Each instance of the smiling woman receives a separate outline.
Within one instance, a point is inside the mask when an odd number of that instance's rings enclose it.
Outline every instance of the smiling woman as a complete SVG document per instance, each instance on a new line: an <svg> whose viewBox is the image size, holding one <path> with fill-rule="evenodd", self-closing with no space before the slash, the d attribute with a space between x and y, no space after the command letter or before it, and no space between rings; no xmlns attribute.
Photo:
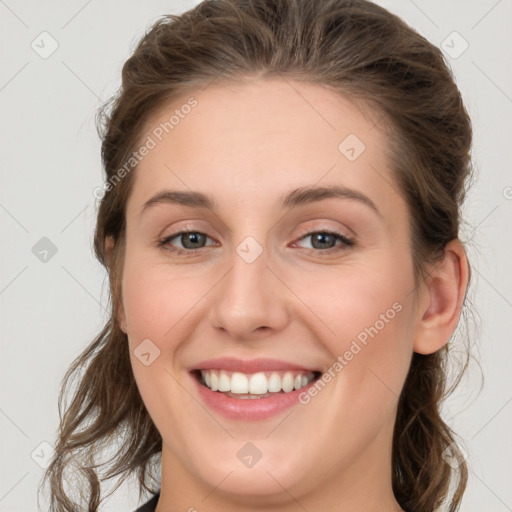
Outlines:
<svg viewBox="0 0 512 512"><path fill-rule="evenodd" d="M158 493L142 510L274 511L314 510L431 512L440 508L458 510L468 477L466 463L438 409L447 392L447 345L459 322L469 280L469 266L459 236L459 213L470 172L471 124L451 74L439 50L389 12L365 0L207 0L181 16L166 15L149 30L123 68L122 89L101 112L102 156L108 184L101 196L95 236L96 255L109 272L112 307L109 323L66 373L61 399L73 375L80 378L71 402L64 411L54 458L45 475L51 486L51 511L97 510L103 497L101 483L115 477L139 476L140 492ZM132 172L111 183L134 153L142 155ZM122 447L108 460L101 451L111 443Z"/></svg>

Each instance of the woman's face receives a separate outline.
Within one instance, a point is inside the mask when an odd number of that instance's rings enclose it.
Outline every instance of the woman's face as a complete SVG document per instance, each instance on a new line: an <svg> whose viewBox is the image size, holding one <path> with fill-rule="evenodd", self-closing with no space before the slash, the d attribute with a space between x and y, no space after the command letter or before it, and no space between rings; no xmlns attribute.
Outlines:
<svg viewBox="0 0 512 512"><path fill-rule="evenodd" d="M364 112L326 87L289 81L260 79L238 87L213 84L159 112L142 139L149 149L138 166L126 213L126 244L122 286L123 312L119 320L128 337L134 374L144 402L163 439L162 477L216 495L249 495L255 504L272 494L289 500L345 482L355 488L359 477L390 485L391 441L398 398L409 367L419 317L411 254L408 211L389 170L384 137L369 109ZM233 391L214 391L199 382L201 374L211 385ZM314 372L325 372L319 380L309 381ZM207 207L191 194L209 198ZM314 192L335 187L337 192Z"/></svg>

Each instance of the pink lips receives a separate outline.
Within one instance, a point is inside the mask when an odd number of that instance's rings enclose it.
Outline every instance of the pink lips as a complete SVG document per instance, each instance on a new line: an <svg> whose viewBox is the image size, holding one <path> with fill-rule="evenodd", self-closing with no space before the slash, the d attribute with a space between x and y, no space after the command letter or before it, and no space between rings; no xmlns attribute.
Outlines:
<svg viewBox="0 0 512 512"><path fill-rule="evenodd" d="M235 358L225 357L203 361L189 370L196 370L221 369L249 374L265 371L292 370L300 370L307 372L320 371L317 369L311 368L274 359L260 358L249 360L243 360Z"/></svg>
<svg viewBox="0 0 512 512"><path fill-rule="evenodd" d="M277 393L271 396L264 398L247 399L233 398L221 392L213 391L204 385L191 373L195 370L220 369L249 374L266 371L291 370L303 371L307 373L317 371L317 370L299 365L277 360L262 358L250 360L242 360L234 358L216 358L199 363L190 369L192 379L201 398L210 410L232 420L252 421L265 419L276 415L299 403L298 399L300 394L305 392L315 384L315 380L300 389L285 393Z"/></svg>

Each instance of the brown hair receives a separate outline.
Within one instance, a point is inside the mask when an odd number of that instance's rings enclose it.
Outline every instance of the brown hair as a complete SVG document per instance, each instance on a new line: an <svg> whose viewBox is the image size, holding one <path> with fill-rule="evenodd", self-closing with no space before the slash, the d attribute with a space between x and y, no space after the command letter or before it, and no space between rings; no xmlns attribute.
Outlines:
<svg viewBox="0 0 512 512"><path fill-rule="evenodd" d="M98 113L104 170L110 183L138 145L148 121L162 106L189 91L201 89L213 81L234 80L273 75L329 86L351 100L373 105L391 127L388 138L394 176L411 214L412 251L418 275L423 275L427 267L459 233L459 210L465 196L471 171L471 125L457 86L440 50L388 11L366 0L207 0L180 16L170 15L160 18L144 36L122 69L122 87ZM133 171L107 188L99 206L94 243L96 255L109 273L111 300L111 318L89 347L75 360L63 379L59 402L60 426L55 455L45 475L51 485L51 511L76 511L77 503L65 487L66 479L79 489L89 512L96 511L102 499L100 483L119 476L118 486L130 476L137 475L140 495L158 490L157 468L163 442L140 397L131 368L127 338L117 323L125 232L125 207L133 179ZM397 501L406 511L431 512L446 502L451 512L458 510L467 481L467 467L454 441L454 434L440 416L440 403L447 395L446 347L430 355L414 354L398 405L392 454L393 488ZM120 447L108 461L97 463L97 454L121 438ZM443 452L449 448L460 462L457 472L443 459ZM70 404L65 406L62 399L74 376L78 382ZM115 243L111 257L106 245L110 236Z"/></svg>

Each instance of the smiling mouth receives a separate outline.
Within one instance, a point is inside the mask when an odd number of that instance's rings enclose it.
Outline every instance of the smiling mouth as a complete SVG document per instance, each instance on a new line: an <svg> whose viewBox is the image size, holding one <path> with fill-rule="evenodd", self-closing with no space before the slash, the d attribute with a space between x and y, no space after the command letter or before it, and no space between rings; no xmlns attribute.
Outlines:
<svg viewBox="0 0 512 512"><path fill-rule="evenodd" d="M215 392L223 394L232 398L243 399L257 399L266 398L299 390L317 379L321 376L321 372L317 371L309 372L297 370L275 371L260 372L249 374L238 372L233 372L226 370L212 369L210 370L193 370L191 373L203 386Z"/></svg>

